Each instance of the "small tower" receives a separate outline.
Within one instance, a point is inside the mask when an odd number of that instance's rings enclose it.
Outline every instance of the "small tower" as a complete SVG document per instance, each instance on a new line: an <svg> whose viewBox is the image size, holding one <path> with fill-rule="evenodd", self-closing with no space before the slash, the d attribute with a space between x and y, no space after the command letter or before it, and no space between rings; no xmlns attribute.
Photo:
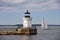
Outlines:
<svg viewBox="0 0 60 40"><path fill-rule="evenodd" d="M37 34L37 30L36 27L34 27L36 28L32 27L32 22L31 24L32 18L32 16L31 18L29 11L28 13L28 9L27 12L25 12L23 19L23 27L19 28L18 29L18 34L27 35L36 35Z"/></svg>
<svg viewBox="0 0 60 40"><path fill-rule="evenodd" d="M31 22L32 20L32 16L31 18L29 11L28 13L28 9L27 12L25 12L23 20L23 28L31 28L32 26Z"/></svg>

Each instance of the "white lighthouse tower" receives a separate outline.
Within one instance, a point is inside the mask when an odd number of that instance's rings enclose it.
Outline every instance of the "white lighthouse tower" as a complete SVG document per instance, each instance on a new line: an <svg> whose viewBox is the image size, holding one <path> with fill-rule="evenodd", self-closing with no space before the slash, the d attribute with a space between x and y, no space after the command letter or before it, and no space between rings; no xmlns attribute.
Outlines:
<svg viewBox="0 0 60 40"><path fill-rule="evenodd" d="M36 35L37 33L36 25L35 27L36 28L32 27L32 22L31 24L32 20L32 16L31 18L29 11L28 13L28 9L27 12L25 12L23 19L23 27L19 28L18 29L18 34L29 35Z"/></svg>
<svg viewBox="0 0 60 40"><path fill-rule="evenodd" d="M29 12L28 11L27 9L27 13L26 11L23 19L23 28L31 28L32 27L31 20L32 22L32 17L31 17Z"/></svg>

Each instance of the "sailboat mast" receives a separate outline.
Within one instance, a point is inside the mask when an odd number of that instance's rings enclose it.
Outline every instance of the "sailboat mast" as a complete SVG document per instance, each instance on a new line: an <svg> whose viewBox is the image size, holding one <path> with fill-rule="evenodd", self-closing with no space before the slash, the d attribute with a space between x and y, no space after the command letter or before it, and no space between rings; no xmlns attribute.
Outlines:
<svg viewBox="0 0 60 40"><path fill-rule="evenodd" d="M42 26L41 25L42 29L48 29L48 26L44 18L44 17L43 15Z"/></svg>

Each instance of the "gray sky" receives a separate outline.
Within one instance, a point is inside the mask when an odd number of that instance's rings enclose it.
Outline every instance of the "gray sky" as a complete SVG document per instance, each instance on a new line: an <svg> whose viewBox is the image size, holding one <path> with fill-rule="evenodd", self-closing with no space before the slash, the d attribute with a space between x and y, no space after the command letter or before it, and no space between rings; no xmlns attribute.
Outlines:
<svg viewBox="0 0 60 40"><path fill-rule="evenodd" d="M0 17L1 21L0 19L0 24L13 24L22 23L22 19L23 15L26 11L26 10L30 10L28 11L31 12L31 17L32 15L33 19L32 23L40 23L41 25L42 16L45 16L46 19L48 24L60 24L60 20L59 22L60 18L60 0L0 0ZM37 15L38 17L39 18L36 17ZM37 19L38 19L38 20L37 21Z"/></svg>

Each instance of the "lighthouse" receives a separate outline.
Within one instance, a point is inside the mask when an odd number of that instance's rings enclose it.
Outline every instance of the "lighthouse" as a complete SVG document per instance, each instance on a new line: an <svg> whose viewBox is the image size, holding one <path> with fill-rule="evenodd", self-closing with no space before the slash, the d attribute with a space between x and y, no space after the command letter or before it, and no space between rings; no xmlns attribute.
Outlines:
<svg viewBox="0 0 60 40"><path fill-rule="evenodd" d="M30 15L30 11L29 13L27 9L27 13L26 11L23 18L23 28L31 28L32 26L32 22L31 24L32 20L32 17Z"/></svg>
<svg viewBox="0 0 60 40"><path fill-rule="evenodd" d="M30 12L28 12L28 10L24 13L23 22L23 27L17 29L18 34L17 32L17 34L28 35L36 35L37 34L37 30L35 26L35 28L33 27L32 26L32 17L30 16Z"/></svg>

